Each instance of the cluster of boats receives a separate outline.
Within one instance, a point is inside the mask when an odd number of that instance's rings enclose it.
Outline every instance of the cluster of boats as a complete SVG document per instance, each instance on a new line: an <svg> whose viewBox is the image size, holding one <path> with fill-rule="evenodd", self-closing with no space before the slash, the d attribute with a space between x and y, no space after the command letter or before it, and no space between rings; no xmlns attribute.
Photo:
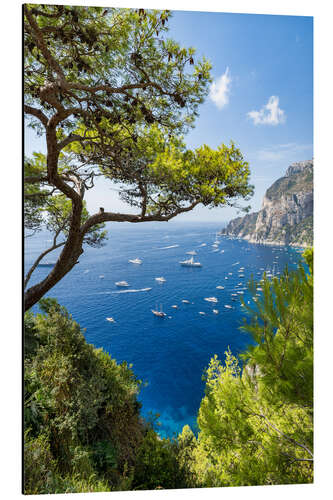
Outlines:
<svg viewBox="0 0 333 500"><path fill-rule="evenodd" d="M245 269L243 266L227 273L225 280L231 279L237 275L241 280L235 287L231 296L231 301L238 301L240 296L243 296L245 288L241 279L245 277ZM197 253L194 249L185 253L190 257L179 262L180 265L186 267L193 267L198 268L203 266L199 261L195 260ZM164 311L161 304L150 310L153 315L159 318L173 318ZM220 300L214 296L204 297L205 301L214 305L212 312L214 314L219 314L219 310L215 306ZM119 281L114 284L120 288L126 288L130 286L126 281ZM216 239L212 245L215 252L219 247L220 242L216 234ZM129 259L129 263L142 265L142 260L138 258L133 259ZM155 281L159 283L164 283L167 281L163 276L155 277ZM256 301L264 289L260 286L257 289L256 297L253 299ZM184 304L195 304L187 299L183 299L180 301ZM215 286L217 290L224 290L226 286L219 285ZM229 304L224 304L224 309L233 309L234 307ZM208 312L200 311L197 313L202 316L205 316ZM176 304L174 304L170 307L176 310L180 307ZM271 271L266 271L266 276L271 277L272 275ZM231 265L233 266L237 266L241 263L237 261ZM115 322L114 318L107 318L107 320L111 322ZM206 243L201 243L200 247L206 246ZM260 269L264 272L264 267Z"/></svg>
<svg viewBox="0 0 333 500"><path fill-rule="evenodd" d="M128 282L124 280L123 281L119 281L115 282L115 285L119 288L128 288L130 286ZM160 283L162 283L166 282L166 279L163 277L156 277L155 280L156 281Z"/></svg>
<svg viewBox="0 0 333 500"><path fill-rule="evenodd" d="M185 253L191 256L179 262L180 265L184 267L201 268L202 264L194 259L197 254L196 250L191 250ZM167 318L167 313L164 312L161 304L159 308L156 305L155 309L150 310L156 317L163 318ZM118 287L121 288L129 287L128 281L119 281L114 284ZM206 301L215 304L219 301L215 296L203 298ZM212 246L215 250L212 251L218 251L220 240L219 242L218 238L216 233L216 238ZM128 262L134 264L142 265L142 260L138 258L133 259L129 259ZM160 283L166 282L166 278L162 277L156 277L155 280ZM183 299L181 303L187 304L191 303L188 299ZM218 314L219 310L214 308L213 311L214 314ZM178 309L178 305L175 304L171 306L174 309ZM202 311L198 311L200 315L205 315L206 313ZM107 318L108 321L114 322L114 318ZM202 243L199 247L203 247L207 245L206 243ZM217 289L224 289L224 286L217 286Z"/></svg>
<svg viewBox="0 0 333 500"><path fill-rule="evenodd" d="M189 259L186 259L183 261L178 262L183 266L188 267L202 267L202 265L200 262L196 261L194 261L194 257L192 256L196 255L196 252L194 251L190 251L186 253L192 255ZM136 259L129 259L128 262L134 264L142 264L142 260L138 258L134 258Z"/></svg>

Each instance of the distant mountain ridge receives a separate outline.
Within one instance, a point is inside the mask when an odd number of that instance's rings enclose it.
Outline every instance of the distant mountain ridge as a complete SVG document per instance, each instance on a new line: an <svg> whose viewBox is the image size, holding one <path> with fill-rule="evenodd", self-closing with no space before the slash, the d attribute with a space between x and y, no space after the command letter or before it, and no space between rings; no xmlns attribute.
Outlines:
<svg viewBox="0 0 333 500"><path fill-rule="evenodd" d="M285 176L275 181L265 194L260 211L230 220L226 228L222 230L222 234L245 239L253 243L299 246L305 247L313 245L313 160L292 163L287 170Z"/></svg>

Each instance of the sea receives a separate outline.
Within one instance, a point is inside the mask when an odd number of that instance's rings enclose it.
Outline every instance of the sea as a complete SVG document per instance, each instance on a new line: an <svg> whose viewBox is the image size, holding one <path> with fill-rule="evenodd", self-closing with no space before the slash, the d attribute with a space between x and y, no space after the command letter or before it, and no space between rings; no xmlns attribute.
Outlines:
<svg viewBox="0 0 333 500"><path fill-rule="evenodd" d="M108 239L105 246L99 249L86 247L78 263L47 295L56 298L82 327L86 340L98 348L102 348L118 361L132 364L134 373L142 382L139 399L142 404L142 415L154 422L162 437L176 437L186 423L196 432L197 428L196 420L205 385L203 376L211 358L216 354L221 361L229 348L234 355L239 355L252 341L249 335L240 330L245 313L240 300L241 294L246 303L252 299L246 285L251 278L259 281L265 272L279 276L287 265L290 270L296 268L301 257L302 249L289 247L252 244L240 239L232 239L218 234L224 224L215 222L174 222L136 224L124 223L107 223ZM27 271L39 254L51 245L51 235L45 231L27 239L25 251L25 268ZM37 267L28 285L39 282L51 269L46 267ZM193 260L200 262L202 267L183 267L180 262L191 257L194 250ZM42 261L55 261L58 250ZM115 285L119 281L126 281L129 286L123 289ZM152 310L162 311L167 315L162 318L153 314ZM133 264L128 260L141 259L142 264ZM157 281L156 277L163 277L165 282ZM215 297L215 302L204 300ZM38 312L38 306L33 306L33 311ZM113 318L114 323L106 319Z"/></svg>

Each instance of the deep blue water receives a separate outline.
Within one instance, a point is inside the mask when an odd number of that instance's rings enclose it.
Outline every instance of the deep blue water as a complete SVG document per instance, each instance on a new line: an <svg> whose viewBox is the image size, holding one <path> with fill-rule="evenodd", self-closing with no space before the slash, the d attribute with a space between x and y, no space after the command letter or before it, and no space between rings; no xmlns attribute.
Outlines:
<svg viewBox="0 0 333 500"><path fill-rule="evenodd" d="M203 373L214 353L222 359L229 346L233 354L239 354L250 341L249 337L238 330L244 313L239 300L230 294L243 290L245 301L249 300L246 284L252 274L258 281L264 271L282 272L287 263L290 268L295 268L300 256L299 250L285 247L277 247L249 244L242 240L233 240L222 237L217 251L212 245L221 226L215 223L175 223L127 224L109 224L109 238L106 246L101 249L87 248L74 269L49 292L48 296L56 297L60 304L64 305L84 330L87 341L108 351L118 362L125 361L133 364L133 369L137 377L146 383L141 390L139 398L143 406L142 410L145 415L151 412L160 414L160 434L171 436L180 431L185 424L189 424L195 429L196 416L204 391ZM41 233L27 241L25 261L27 268L48 245L50 236L45 233ZM196 249L195 259L201 262L202 268L187 268L180 266L179 261L191 257L185 253ZM151 291L143 291L120 293L114 282L126 279L130 286L129 291L151 287ZM43 278L50 269L38 267L33 275L30 285ZM150 310L161 305L168 316L164 320L154 316ZM127 259L142 258L142 265L129 264ZM204 298L213 296L219 300L217 304L208 303ZM161 276L166 279L166 283L159 283L154 279ZM240 267L244 267L244 277L239 277ZM115 318L115 323L107 322L106 317ZM51 253L45 260L55 260ZM183 299L189 300L190 304L181 303ZM178 310L170 307L175 304L179 305ZM213 308L218 309L219 314L213 314ZM224 305L231 305L233 309L226 309ZM221 284L225 289L216 289ZM206 313L200 316L199 311Z"/></svg>

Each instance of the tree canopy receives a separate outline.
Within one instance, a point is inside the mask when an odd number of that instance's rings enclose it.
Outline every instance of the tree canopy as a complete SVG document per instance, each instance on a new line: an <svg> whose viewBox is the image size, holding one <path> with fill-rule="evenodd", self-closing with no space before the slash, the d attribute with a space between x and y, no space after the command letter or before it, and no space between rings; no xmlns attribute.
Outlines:
<svg viewBox="0 0 333 500"><path fill-rule="evenodd" d="M101 246L105 237L104 222L123 222L166 221L201 204L210 207L236 204L239 198L247 198L253 193L249 181L249 167L238 148L232 142L228 147L222 144L215 150L204 145L192 151L186 148L182 135L193 126L198 107L208 92L211 65L206 59L196 60L194 48L184 48L166 36L170 11L164 11L26 4L24 8L24 75L25 111L29 126L46 139L46 155L36 153L25 161L25 223L28 235L46 226L54 235L52 245L38 257L26 277L26 287L38 263L55 248L63 247L58 260L45 279L27 289L25 296L25 308L29 309L34 304L74 267L85 245ZM99 176L118 186L120 198L137 209L137 213L113 213L102 206L97 214L88 214L84 200L85 192L94 187L94 179Z"/></svg>

